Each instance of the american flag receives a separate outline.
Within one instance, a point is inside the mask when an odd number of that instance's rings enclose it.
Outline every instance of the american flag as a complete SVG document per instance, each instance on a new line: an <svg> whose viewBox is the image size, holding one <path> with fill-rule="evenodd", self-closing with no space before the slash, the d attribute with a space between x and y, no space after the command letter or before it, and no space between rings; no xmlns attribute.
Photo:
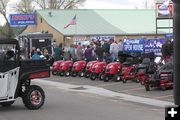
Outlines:
<svg viewBox="0 0 180 120"><path fill-rule="evenodd" d="M70 21L67 25L64 26L64 29L70 26L71 25L76 25L76 14Z"/></svg>

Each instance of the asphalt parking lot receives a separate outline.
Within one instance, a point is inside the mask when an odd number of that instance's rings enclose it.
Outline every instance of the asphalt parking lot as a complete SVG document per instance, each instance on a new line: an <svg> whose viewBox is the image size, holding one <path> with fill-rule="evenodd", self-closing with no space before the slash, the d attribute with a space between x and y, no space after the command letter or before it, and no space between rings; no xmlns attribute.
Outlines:
<svg viewBox="0 0 180 120"><path fill-rule="evenodd" d="M127 83L117 82L115 82L111 81L107 82L97 80L93 81L88 78L80 77L67 77L53 76L53 74L50 78L46 78L46 80L60 82L69 84L78 85L87 85L100 87L113 91L121 93L129 94L131 95L145 97L153 99L163 100L164 101L173 102L173 92L172 88L171 90L162 91L161 89L156 88L152 88L151 91L149 91L147 92L144 87L140 83L136 83L132 81L128 81Z"/></svg>

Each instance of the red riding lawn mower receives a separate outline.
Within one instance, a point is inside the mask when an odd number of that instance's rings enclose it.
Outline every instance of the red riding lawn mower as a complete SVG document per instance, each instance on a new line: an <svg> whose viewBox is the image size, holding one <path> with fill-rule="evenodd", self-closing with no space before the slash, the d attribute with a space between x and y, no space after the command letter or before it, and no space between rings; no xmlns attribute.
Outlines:
<svg viewBox="0 0 180 120"><path fill-rule="evenodd" d="M83 75L87 78L89 78L92 70L93 65L99 62L100 61L94 60L96 61L91 61L87 63L84 73L86 75Z"/></svg>
<svg viewBox="0 0 180 120"><path fill-rule="evenodd" d="M128 63L130 62L125 62L124 64L123 62L121 74L120 78L121 76L120 80L121 79L123 83L126 83L128 79L129 80L134 80L138 83L139 82L136 78L136 65L134 64Z"/></svg>
<svg viewBox="0 0 180 120"><path fill-rule="evenodd" d="M71 74L71 70L73 66L73 61L69 60L62 62L60 66L58 74L61 76L65 76L63 75L67 76L70 76Z"/></svg>
<svg viewBox="0 0 180 120"><path fill-rule="evenodd" d="M100 76L103 77L104 81L104 82L108 82L109 80L120 81L121 80L120 75L121 70L122 66L121 62L120 62L116 61L118 62L113 62L108 64L106 67L105 71L104 76Z"/></svg>
<svg viewBox="0 0 180 120"><path fill-rule="evenodd" d="M154 74L157 68L157 64L153 61L152 62L150 58L144 58L141 64L137 65L136 72L136 79L138 82L139 80L141 84L144 85L144 84L147 79L148 81L151 76L150 74Z"/></svg>
<svg viewBox="0 0 180 120"><path fill-rule="evenodd" d="M85 76L84 75L85 68L87 63L85 60L80 60L82 61L78 61L74 63L71 71L72 76L75 77L78 75L81 77Z"/></svg>
<svg viewBox="0 0 180 120"><path fill-rule="evenodd" d="M145 85L144 84L147 79L148 81L151 76L148 74L148 67L144 65L140 65L135 69L137 69L136 72L137 70L136 77L136 78L139 82L140 80L141 85Z"/></svg>
<svg viewBox="0 0 180 120"><path fill-rule="evenodd" d="M36 78L41 78L50 77L50 66L46 60L38 60L20 59L20 49L18 41L14 39L0 39L0 105L4 107L7 107L12 105L18 97L21 97L24 104L26 108L33 110L41 108L44 103L45 99L45 94L42 88L36 85L31 85L31 80L35 79Z"/></svg>
<svg viewBox="0 0 180 120"><path fill-rule="evenodd" d="M92 80L96 80L94 79L99 78L99 80L103 80L104 76L103 78L105 70L105 69L107 65L107 63L105 62L99 62L95 64L92 66L91 74L90 75L90 79Z"/></svg>
<svg viewBox="0 0 180 120"><path fill-rule="evenodd" d="M52 66L52 73L53 75L57 75L60 69L60 65L65 61L62 60L57 60L59 61L55 61Z"/></svg>
<svg viewBox="0 0 180 120"><path fill-rule="evenodd" d="M156 74L152 75L152 79L151 77L149 80L145 81L145 86L144 84L146 91L150 91L150 88L156 87L154 88L160 88L164 91L169 88L173 88L173 63L174 62L170 61L160 67L155 73Z"/></svg>

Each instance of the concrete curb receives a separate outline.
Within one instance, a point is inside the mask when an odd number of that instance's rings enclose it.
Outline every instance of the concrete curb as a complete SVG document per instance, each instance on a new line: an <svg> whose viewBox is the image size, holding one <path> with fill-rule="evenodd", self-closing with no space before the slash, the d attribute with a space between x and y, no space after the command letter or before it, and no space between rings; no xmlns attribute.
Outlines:
<svg viewBox="0 0 180 120"><path fill-rule="evenodd" d="M159 107L165 108L163 107L173 105L175 104L171 102L164 101L153 99L142 97L130 95L121 93L115 92L102 88L86 85L75 85L63 83L51 81L48 81L40 79L36 79L35 82L46 85L52 86L57 88L60 89L68 91L72 91L81 92L90 93L106 97L117 98L121 100L123 100L133 102L149 105Z"/></svg>

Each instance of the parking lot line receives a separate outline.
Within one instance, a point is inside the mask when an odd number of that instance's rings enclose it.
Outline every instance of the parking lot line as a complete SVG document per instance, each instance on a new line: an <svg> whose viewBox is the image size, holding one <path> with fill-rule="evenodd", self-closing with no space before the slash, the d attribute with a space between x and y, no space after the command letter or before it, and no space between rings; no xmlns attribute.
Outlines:
<svg viewBox="0 0 180 120"><path fill-rule="evenodd" d="M152 99L162 99L170 97L173 97L172 93L171 95L167 95L163 96L155 97Z"/></svg>
<svg viewBox="0 0 180 120"><path fill-rule="evenodd" d="M139 88L135 88L123 90L117 91L120 92L127 92L132 91L136 91L144 89L144 88L137 87Z"/></svg>

